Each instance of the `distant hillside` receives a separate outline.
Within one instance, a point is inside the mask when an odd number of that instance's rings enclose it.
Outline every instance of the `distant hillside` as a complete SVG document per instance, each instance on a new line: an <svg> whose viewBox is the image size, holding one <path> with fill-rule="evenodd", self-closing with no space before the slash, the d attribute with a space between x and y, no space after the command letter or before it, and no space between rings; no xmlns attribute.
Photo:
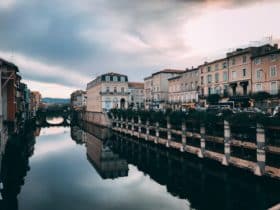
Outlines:
<svg viewBox="0 0 280 210"><path fill-rule="evenodd" d="M42 102L44 103L53 104L66 104L70 103L70 99L55 98L42 98Z"/></svg>

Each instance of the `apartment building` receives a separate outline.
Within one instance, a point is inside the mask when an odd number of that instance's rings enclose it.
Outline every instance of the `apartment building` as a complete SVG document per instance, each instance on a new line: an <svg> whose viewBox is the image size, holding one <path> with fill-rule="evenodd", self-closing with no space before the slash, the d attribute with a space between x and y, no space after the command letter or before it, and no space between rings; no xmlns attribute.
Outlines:
<svg viewBox="0 0 280 210"><path fill-rule="evenodd" d="M129 95L128 100L129 108L136 109L143 109L144 107L144 100L145 102L144 95L144 83L136 82L128 82L128 87Z"/></svg>
<svg viewBox="0 0 280 210"><path fill-rule="evenodd" d="M125 75L111 72L111 73L102 74L87 84L87 101L86 110L92 112L102 112L107 111L113 108L119 108L123 109L128 108L128 98L129 94L128 87L128 77Z"/></svg>
<svg viewBox="0 0 280 210"><path fill-rule="evenodd" d="M280 65L280 49L275 49L253 56L252 59L252 88L253 92L257 92L264 91L270 93L271 95L275 95L279 93L280 85L280 71L279 73ZM274 48L277 48L276 44Z"/></svg>
<svg viewBox="0 0 280 210"><path fill-rule="evenodd" d="M148 109L164 109L167 107L168 97L168 79L177 76L185 71L181 70L169 69L165 69L160 71L159 71L144 79L145 102L145 108Z"/></svg>
<svg viewBox="0 0 280 210"><path fill-rule="evenodd" d="M81 110L86 107L87 96L86 95L86 91L80 90L76 90L78 91L75 91L71 94L70 99L71 108L75 110Z"/></svg>
<svg viewBox="0 0 280 210"><path fill-rule="evenodd" d="M198 68L194 68L190 69L187 69L183 72L179 74L179 75L172 78L168 79L168 103L172 109L180 109L186 107L191 102L198 102L199 84L199 72Z"/></svg>
<svg viewBox="0 0 280 210"><path fill-rule="evenodd" d="M227 53L228 64L229 68L229 84L230 88L229 89L230 95L234 96L238 95L245 96L254 91L252 87L252 78L253 72L252 65L253 67L252 57L267 53L271 51L277 50L277 45L273 46L268 44L257 47L250 47L243 49L238 49L232 52Z"/></svg>
<svg viewBox="0 0 280 210"><path fill-rule="evenodd" d="M198 67L200 76L199 80L200 88L200 94L203 96L207 96L211 94L218 94L222 95L226 97L228 93L228 59L226 58L223 58L209 62L206 62Z"/></svg>

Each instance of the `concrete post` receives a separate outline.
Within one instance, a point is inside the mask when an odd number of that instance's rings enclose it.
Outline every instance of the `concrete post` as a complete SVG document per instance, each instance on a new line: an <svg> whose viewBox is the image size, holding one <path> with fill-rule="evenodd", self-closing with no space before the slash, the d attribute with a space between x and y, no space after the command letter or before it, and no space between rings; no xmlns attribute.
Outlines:
<svg viewBox="0 0 280 210"><path fill-rule="evenodd" d="M141 123L141 118L142 117L138 116L138 138L140 138L141 132L141 125L142 121Z"/></svg>
<svg viewBox="0 0 280 210"><path fill-rule="evenodd" d="M131 131L133 137L134 134L134 117L132 117L131 122Z"/></svg>
<svg viewBox="0 0 280 210"><path fill-rule="evenodd" d="M121 115L120 127L121 125L121 132L123 132L123 117Z"/></svg>
<svg viewBox="0 0 280 210"><path fill-rule="evenodd" d="M156 122L156 138L155 143L157 144L159 140L159 124L160 123Z"/></svg>
<svg viewBox="0 0 280 210"><path fill-rule="evenodd" d="M206 134L205 129L205 124L202 123L200 126L200 136L201 134L200 143L200 150L198 154L198 157L202 158L204 157L205 149L205 132Z"/></svg>
<svg viewBox="0 0 280 210"><path fill-rule="evenodd" d="M225 120L224 123L224 157L222 163L222 164L227 166L229 163L231 150L230 147L231 135L231 131L230 127L229 122Z"/></svg>
<svg viewBox="0 0 280 210"><path fill-rule="evenodd" d="M256 134L257 146L257 164L254 173L256 174L254 175L262 176L265 172L266 152L265 154L265 139L266 141L265 135L265 131L263 125L259 124L257 124Z"/></svg>
<svg viewBox="0 0 280 210"><path fill-rule="evenodd" d="M146 123L146 136L145 140L147 140L148 142L150 133L149 126L149 120L147 120Z"/></svg>
<svg viewBox="0 0 280 210"><path fill-rule="evenodd" d="M185 151L186 141L186 123L184 120L182 123L182 147L180 148L181 152Z"/></svg>
<svg viewBox="0 0 280 210"><path fill-rule="evenodd" d="M171 138L171 128L170 119L171 118L167 117L167 140L166 147L169 147L170 146Z"/></svg>

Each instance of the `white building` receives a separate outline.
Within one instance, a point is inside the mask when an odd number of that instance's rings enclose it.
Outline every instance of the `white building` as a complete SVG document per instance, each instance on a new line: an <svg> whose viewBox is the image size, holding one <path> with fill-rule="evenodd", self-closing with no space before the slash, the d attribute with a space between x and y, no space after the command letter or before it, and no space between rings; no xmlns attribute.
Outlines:
<svg viewBox="0 0 280 210"><path fill-rule="evenodd" d="M80 90L78 90L74 92L71 95L71 106L73 109L80 110L84 108L85 107L86 107L87 98L86 91Z"/></svg>
<svg viewBox="0 0 280 210"><path fill-rule="evenodd" d="M92 112L104 112L109 110L113 108L119 108L123 109L128 108L128 98L129 94L128 87L128 79L126 75L119 74L111 72L112 73L107 73L99 76L87 84L87 101L86 110Z"/></svg>
<svg viewBox="0 0 280 210"><path fill-rule="evenodd" d="M143 109L144 107L144 83L134 82L129 82L128 84L129 94L130 92L128 101L129 103L129 107L135 109Z"/></svg>

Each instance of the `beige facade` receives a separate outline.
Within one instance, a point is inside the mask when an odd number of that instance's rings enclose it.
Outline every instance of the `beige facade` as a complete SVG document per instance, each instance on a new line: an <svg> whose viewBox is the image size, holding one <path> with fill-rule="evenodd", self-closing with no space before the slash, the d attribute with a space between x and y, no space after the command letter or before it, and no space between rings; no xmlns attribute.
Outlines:
<svg viewBox="0 0 280 210"><path fill-rule="evenodd" d="M81 90L77 90L72 93L70 98L71 108L77 110L82 110L85 106L86 108L86 91Z"/></svg>
<svg viewBox="0 0 280 210"><path fill-rule="evenodd" d="M208 63L206 62L198 67L199 69L200 77L199 81L200 87L200 91L201 95L206 96L210 95L211 94L219 94L224 96L227 95L228 87L228 61L226 58L222 58Z"/></svg>
<svg viewBox="0 0 280 210"><path fill-rule="evenodd" d="M127 76L115 73L108 73L97 77L97 78L87 84L87 101L86 110L92 112L102 112L107 111L113 108L120 108L124 109L128 107L128 97L129 93L128 88L128 80Z"/></svg>
<svg viewBox="0 0 280 210"><path fill-rule="evenodd" d="M280 50L275 50L270 52L269 52L253 57L252 68L253 69L252 74L252 86L253 92L257 92L264 91L274 95L279 93L280 85L280 71L279 73L280 65Z"/></svg>
<svg viewBox="0 0 280 210"><path fill-rule="evenodd" d="M178 109L182 108L190 102L198 102L199 82L199 70L197 69L188 69L182 73L178 76L169 79L168 82L169 83L168 98L169 105L174 109Z"/></svg>
<svg viewBox="0 0 280 210"><path fill-rule="evenodd" d="M137 109L143 109L144 107L144 83L136 82L129 82L128 84L129 96L128 100L129 106L130 108Z"/></svg>
<svg viewBox="0 0 280 210"><path fill-rule="evenodd" d="M252 67L253 63L252 61L252 57L278 49L277 48L277 46L272 46L267 44L262 46L256 47L250 47L243 49L237 49L237 50L233 52L227 53L227 57L229 65L229 77L230 95L241 95L243 96L253 92L254 91L252 87L252 73L253 75Z"/></svg>
<svg viewBox="0 0 280 210"><path fill-rule="evenodd" d="M180 70L167 69L160 71L153 74L151 76L144 79L144 85L145 97L148 96L145 100L145 108L148 109L165 109L168 101L168 79L176 76L182 73L184 71Z"/></svg>

